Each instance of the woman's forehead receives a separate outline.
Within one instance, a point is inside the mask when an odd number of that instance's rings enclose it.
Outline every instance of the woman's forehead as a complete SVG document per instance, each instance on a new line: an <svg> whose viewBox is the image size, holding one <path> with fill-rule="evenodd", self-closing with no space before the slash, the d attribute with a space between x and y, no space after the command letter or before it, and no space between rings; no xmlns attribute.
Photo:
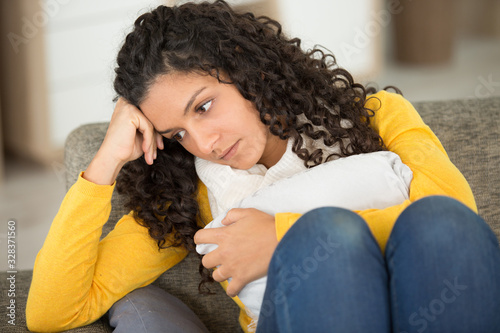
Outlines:
<svg viewBox="0 0 500 333"><path fill-rule="evenodd" d="M173 74L168 74L158 77L153 84L149 87L147 95L142 104L147 105L148 101L153 102L158 100L173 99L179 101L183 95L189 94L199 90L202 87L207 87L214 86L219 84L218 80L208 74L204 75L196 73L175 73Z"/></svg>
<svg viewBox="0 0 500 333"><path fill-rule="evenodd" d="M210 75L206 74L192 73L176 73L159 76L149 88L145 98L140 105L142 111L148 119L154 123L159 121L167 115L176 119L184 116L197 100L198 96L202 95L204 91L209 90L220 84L218 80Z"/></svg>

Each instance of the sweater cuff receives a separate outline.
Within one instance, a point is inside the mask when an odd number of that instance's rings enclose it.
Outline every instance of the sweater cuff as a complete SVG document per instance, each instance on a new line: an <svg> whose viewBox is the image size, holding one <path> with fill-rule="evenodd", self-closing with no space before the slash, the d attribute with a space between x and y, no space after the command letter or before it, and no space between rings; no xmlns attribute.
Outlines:
<svg viewBox="0 0 500 333"><path fill-rule="evenodd" d="M112 185L99 185L89 181L84 178L83 177L84 172L81 172L78 177L77 182L73 185L76 191L86 196L101 198L108 198L112 196L116 184L116 180Z"/></svg>
<svg viewBox="0 0 500 333"><path fill-rule="evenodd" d="M276 214L275 215L275 224L276 230L277 240L280 241L293 224L303 215L296 213L278 213Z"/></svg>

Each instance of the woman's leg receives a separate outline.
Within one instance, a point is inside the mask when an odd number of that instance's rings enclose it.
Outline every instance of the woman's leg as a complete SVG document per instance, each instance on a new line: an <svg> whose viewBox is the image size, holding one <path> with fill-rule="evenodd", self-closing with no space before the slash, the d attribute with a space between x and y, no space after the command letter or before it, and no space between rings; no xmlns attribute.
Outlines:
<svg viewBox="0 0 500 333"><path fill-rule="evenodd" d="M151 285L143 288L136 289L114 304L108 312L110 324L114 329L114 333L152 333L165 332L174 333L197 332L209 332L199 318L182 302L162 289L155 286Z"/></svg>
<svg viewBox="0 0 500 333"><path fill-rule="evenodd" d="M276 249L269 267L266 290L259 318L257 332L382 332L386 333L390 331L388 279L384 260L380 249L363 219L356 214L345 209L333 208L321 208L305 213L285 235Z"/></svg>
<svg viewBox="0 0 500 333"><path fill-rule="evenodd" d="M394 333L408 332L500 332L500 251L497 239L486 223L470 209L453 199L440 196L423 198L410 205L399 217L389 239L386 249L386 259L390 276L391 306Z"/></svg>

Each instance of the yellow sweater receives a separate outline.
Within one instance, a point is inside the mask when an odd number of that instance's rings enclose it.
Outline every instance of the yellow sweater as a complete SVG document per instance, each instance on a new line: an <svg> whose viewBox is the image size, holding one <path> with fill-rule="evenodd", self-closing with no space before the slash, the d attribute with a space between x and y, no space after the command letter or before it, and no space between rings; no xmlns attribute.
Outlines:
<svg viewBox="0 0 500 333"><path fill-rule="evenodd" d="M61 331L89 324L101 317L118 300L133 290L150 284L164 272L182 260L188 252L182 248L169 248L158 252L157 243L149 237L147 229L137 224L131 214L120 219L112 232L100 242L101 229L108 219L111 208L111 197L115 186L96 185L85 180L81 176L67 193L55 218L45 242L36 259L31 287L27 303L26 316L28 328L33 331ZM377 110L371 126L380 134L389 150L398 154L404 163L413 170L413 178L410 188L410 199L399 205L380 210L374 209L358 212L366 221L383 250L397 217L412 202L427 195L446 195L457 199L476 211L476 205L470 188L464 177L450 161L443 147L429 127L425 125L411 104L398 95L382 91L367 101L367 107ZM292 213L280 213L275 215L277 236L281 238L300 215ZM212 220L205 186L200 182L199 201L204 222ZM249 320L243 308L240 315L240 324L246 331ZM236 297L237 305L243 306Z"/></svg>

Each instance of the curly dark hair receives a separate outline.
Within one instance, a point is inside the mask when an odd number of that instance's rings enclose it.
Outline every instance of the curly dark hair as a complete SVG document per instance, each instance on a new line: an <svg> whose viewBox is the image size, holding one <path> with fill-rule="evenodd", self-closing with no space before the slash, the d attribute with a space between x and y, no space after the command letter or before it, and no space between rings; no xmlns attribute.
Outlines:
<svg viewBox="0 0 500 333"><path fill-rule="evenodd" d="M375 111L365 108L369 89L355 82L349 72L337 66L334 56L316 48L308 52L302 51L300 39L285 37L279 23L265 16L256 17L251 13L238 13L222 0L212 3L189 3L173 7L161 6L139 17L118 54L114 87L116 92L138 108L147 95L149 88L159 76L171 73L208 73L224 84L234 84L244 98L252 102L259 113L261 121L269 127L270 132L280 138L293 140L293 151L302 159L307 167L313 167L333 158L383 150L384 146L381 137L368 125ZM158 157L153 165L147 165L143 157L124 166L118 178L118 190L129 198L125 206L134 211L136 219L149 230L150 236L157 241L159 248L182 246L195 253L194 234L199 228L200 212L197 200L198 180L194 165L194 157L179 144L165 139L165 150L158 150ZM327 146L339 146L339 152L325 157L322 149L306 149L303 138L321 140ZM166 236L173 233L174 242L166 242ZM222 80L222 72L229 82ZM205 278L207 273L199 266Z"/></svg>

